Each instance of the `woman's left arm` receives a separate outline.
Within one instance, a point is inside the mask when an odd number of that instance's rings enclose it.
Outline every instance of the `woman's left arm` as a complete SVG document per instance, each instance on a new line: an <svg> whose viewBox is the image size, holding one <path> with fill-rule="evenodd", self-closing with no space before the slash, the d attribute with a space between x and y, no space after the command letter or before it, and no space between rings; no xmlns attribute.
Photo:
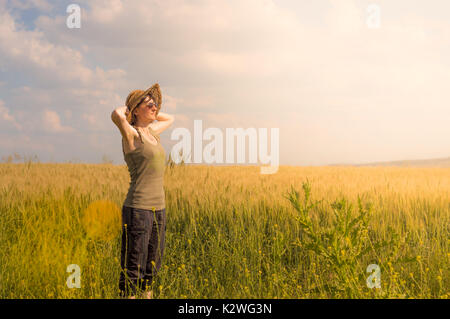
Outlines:
<svg viewBox="0 0 450 319"><path fill-rule="evenodd" d="M157 121L156 123L154 122L150 124L150 127L158 134L162 133L163 131L169 127L174 121L174 116L167 114L168 113L159 112L156 119Z"/></svg>

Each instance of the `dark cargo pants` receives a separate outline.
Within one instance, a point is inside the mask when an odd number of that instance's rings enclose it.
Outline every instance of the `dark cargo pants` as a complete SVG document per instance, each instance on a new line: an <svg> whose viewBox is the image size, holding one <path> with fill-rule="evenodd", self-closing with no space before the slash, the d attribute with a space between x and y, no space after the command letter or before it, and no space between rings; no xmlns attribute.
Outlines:
<svg viewBox="0 0 450 319"><path fill-rule="evenodd" d="M147 210L122 206L122 236L121 259L121 266L122 270L120 274L119 287L122 296L136 295L138 289L143 290L149 288L161 266L161 262L164 250L166 225L166 216L165 207L161 210Z"/></svg>

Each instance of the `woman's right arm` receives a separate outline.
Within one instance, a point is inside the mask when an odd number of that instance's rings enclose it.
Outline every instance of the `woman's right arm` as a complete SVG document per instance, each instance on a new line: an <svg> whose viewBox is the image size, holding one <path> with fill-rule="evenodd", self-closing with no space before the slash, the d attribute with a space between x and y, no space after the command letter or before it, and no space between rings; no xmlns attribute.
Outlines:
<svg viewBox="0 0 450 319"><path fill-rule="evenodd" d="M118 127L120 131L122 136L124 137L126 141L129 141L133 139L137 134L136 130L129 124L126 118L126 116L128 113L128 109L126 106L122 106L115 109L111 114L111 118L114 123Z"/></svg>

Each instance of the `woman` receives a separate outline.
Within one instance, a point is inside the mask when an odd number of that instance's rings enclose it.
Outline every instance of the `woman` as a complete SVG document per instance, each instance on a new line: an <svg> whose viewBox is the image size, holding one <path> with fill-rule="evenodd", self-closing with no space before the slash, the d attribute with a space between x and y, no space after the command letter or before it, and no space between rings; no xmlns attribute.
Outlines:
<svg viewBox="0 0 450 319"><path fill-rule="evenodd" d="M122 271L120 275L119 286L122 295L135 299L138 290L143 292L143 298L151 299L153 292L149 289L161 265L161 259L163 254L166 225L165 196L163 185L165 162L165 152L160 142L159 134L169 127L174 122L174 117L164 113L160 113L162 99L160 87L157 83L145 91L139 90L133 91L128 95L125 106L116 109L111 113L111 118L121 132L124 158L127 164L131 180L128 192L122 208L122 236L121 263Z"/></svg>

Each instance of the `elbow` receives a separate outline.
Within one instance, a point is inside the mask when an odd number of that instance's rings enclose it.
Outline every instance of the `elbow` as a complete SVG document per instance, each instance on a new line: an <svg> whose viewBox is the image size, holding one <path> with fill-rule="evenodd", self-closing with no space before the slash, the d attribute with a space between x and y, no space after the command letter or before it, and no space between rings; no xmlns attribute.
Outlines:
<svg viewBox="0 0 450 319"><path fill-rule="evenodd" d="M117 121L120 117L117 111L118 110L113 110L111 114L111 119L115 124Z"/></svg>

